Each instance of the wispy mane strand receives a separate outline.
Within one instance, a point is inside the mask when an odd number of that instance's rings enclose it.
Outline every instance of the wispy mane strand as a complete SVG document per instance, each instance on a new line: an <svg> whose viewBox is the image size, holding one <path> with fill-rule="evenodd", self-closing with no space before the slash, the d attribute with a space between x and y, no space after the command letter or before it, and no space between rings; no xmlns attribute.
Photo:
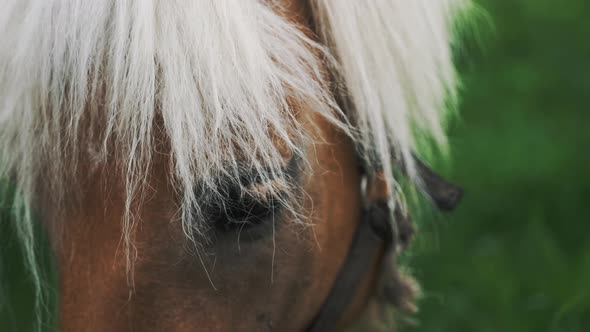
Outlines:
<svg viewBox="0 0 590 332"><path fill-rule="evenodd" d="M98 165L115 159L124 175L127 214L124 220L127 243L132 226L131 207L141 192L154 157L155 135L157 129L165 135L173 165L170 170L170 177L180 197L183 224L189 238L198 227L190 213L198 205L193 186L199 181L215 192L215 175L220 171L235 175L237 165L248 164L264 177L267 169L280 169L284 163L284 156L276 143L278 139L291 152L300 153L301 144L310 138L288 101L293 101L321 115L346 132L365 150L376 154L387 169L391 167L390 160L394 157L405 159L411 171L411 151L416 148L416 135L431 136L444 147L445 98L454 91L455 81L451 57L452 18L468 0L311 0L320 39L318 44L269 4L277 1L247 0L218 0L212 1L164 0L5 0L0 15L0 176L14 179L20 196L30 209L41 174L44 186L50 186L58 204L63 201L67 179L76 169L76 157L91 151ZM341 97L352 111L354 129L345 121L324 78L325 61L341 87ZM25 212L18 228L29 253L33 252L32 219ZM34 255L30 253L28 262L34 267ZM88 128L101 128L96 133ZM159 121L162 128L153 127Z"/></svg>

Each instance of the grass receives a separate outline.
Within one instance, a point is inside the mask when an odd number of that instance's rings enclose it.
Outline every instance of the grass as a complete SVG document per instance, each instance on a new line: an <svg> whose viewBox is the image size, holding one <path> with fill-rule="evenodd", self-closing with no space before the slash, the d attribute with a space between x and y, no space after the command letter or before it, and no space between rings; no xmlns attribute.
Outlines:
<svg viewBox="0 0 590 332"><path fill-rule="evenodd" d="M586 127L590 120L586 104L590 91L590 45L587 41L590 30L590 22L583 18L584 0L561 2L546 0L488 0L479 2L494 22L493 33L483 33L485 40L472 44L485 45L483 50L470 46L458 56L465 86L461 122L450 132L454 150L453 169L449 176L466 188L466 198L456 213L424 225L412 259L412 265L425 290L417 326L406 326L405 331L586 331L590 328L590 206L586 201L590 196L590 155L586 152L590 139L590 132Z"/></svg>

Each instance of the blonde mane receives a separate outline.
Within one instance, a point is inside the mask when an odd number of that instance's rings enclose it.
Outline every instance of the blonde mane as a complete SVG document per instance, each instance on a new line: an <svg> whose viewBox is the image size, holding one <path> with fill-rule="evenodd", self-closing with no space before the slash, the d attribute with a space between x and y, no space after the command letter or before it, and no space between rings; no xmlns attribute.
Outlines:
<svg viewBox="0 0 590 332"><path fill-rule="evenodd" d="M163 131L170 148L170 177L180 197L182 222L188 236L200 228L190 212L197 205L194 189L196 182L217 193L215 177L222 173L239 180L237 166L246 164L265 178L268 170L283 167L284 157L276 146L277 138L293 153L301 153L301 143L311 139L294 115L292 100L324 117L352 137L368 153L375 154L388 170L393 158L403 159L412 171L411 154L422 137L430 137L441 146L445 145L444 123L448 100L452 100L456 83L451 57L453 17L466 5L467 0L311 0L320 41L314 41L283 16L275 1L251 0L102 0L4 0L0 17L0 178L10 178L18 188L16 204L26 205L17 226L31 266L35 266L33 223L30 216L37 186L51 187L58 205L63 203L69 175L76 173L78 156L91 150L99 167L115 160L125 178L127 215L124 219L127 242L133 222L131 207L140 196L153 159L156 129ZM339 96L334 96L330 85L323 81L325 60L337 81ZM352 123L347 122L335 99L344 101ZM154 128L155 119L161 119L162 128ZM88 128L102 128L96 133Z"/></svg>

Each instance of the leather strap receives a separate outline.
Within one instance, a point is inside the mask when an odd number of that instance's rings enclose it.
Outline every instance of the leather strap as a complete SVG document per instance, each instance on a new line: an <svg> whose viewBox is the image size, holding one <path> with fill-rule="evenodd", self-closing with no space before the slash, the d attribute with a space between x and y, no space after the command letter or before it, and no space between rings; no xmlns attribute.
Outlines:
<svg viewBox="0 0 590 332"><path fill-rule="evenodd" d="M414 156L414 160L417 170L424 185L427 194L432 200L437 207L439 209L443 211L451 211L457 206L463 195L463 189L447 181L437 174L419 159Z"/></svg>
<svg viewBox="0 0 590 332"><path fill-rule="evenodd" d="M327 299L306 332L328 332L333 331L347 307L351 303L355 296L362 278L371 268L372 258L377 256L380 250L384 250L383 260L395 253L396 246L400 245L401 250L407 246L413 233L413 228L407 216L403 215L399 209L394 210L391 202L392 198L386 187L386 183L379 179L380 172L371 172L369 177L366 167L361 167L365 182L362 191L364 207L362 214L362 219L357 229L345 262L340 271ZM413 157L427 194L441 211L448 211L454 209L462 197L464 191L459 187L443 179L417 158ZM371 188L366 188L367 184Z"/></svg>
<svg viewBox="0 0 590 332"><path fill-rule="evenodd" d="M358 227L346 260L327 299L309 328L307 332L323 332L334 331L335 327L348 305L352 302L362 278L371 267L372 257L376 257L383 248L387 251L394 246L394 236L392 215L388 202L383 201L371 202L364 208L362 220Z"/></svg>

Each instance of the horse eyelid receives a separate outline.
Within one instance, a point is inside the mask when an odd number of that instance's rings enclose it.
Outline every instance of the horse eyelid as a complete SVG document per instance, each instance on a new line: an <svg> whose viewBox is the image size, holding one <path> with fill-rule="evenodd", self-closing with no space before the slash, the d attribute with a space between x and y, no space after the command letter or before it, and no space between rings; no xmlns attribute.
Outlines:
<svg viewBox="0 0 590 332"><path fill-rule="evenodd" d="M301 173L300 163L301 157L294 156L289 161L284 169L277 171L268 170L267 176L261 176L257 174L250 168L240 172L239 183L229 179L220 179L222 197L212 197L210 200L203 198L202 214L216 230L227 233L234 231L243 230L246 226L250 228L269 223L281 218L283 209L289 200L288 193L296 187Z"/></svg>

